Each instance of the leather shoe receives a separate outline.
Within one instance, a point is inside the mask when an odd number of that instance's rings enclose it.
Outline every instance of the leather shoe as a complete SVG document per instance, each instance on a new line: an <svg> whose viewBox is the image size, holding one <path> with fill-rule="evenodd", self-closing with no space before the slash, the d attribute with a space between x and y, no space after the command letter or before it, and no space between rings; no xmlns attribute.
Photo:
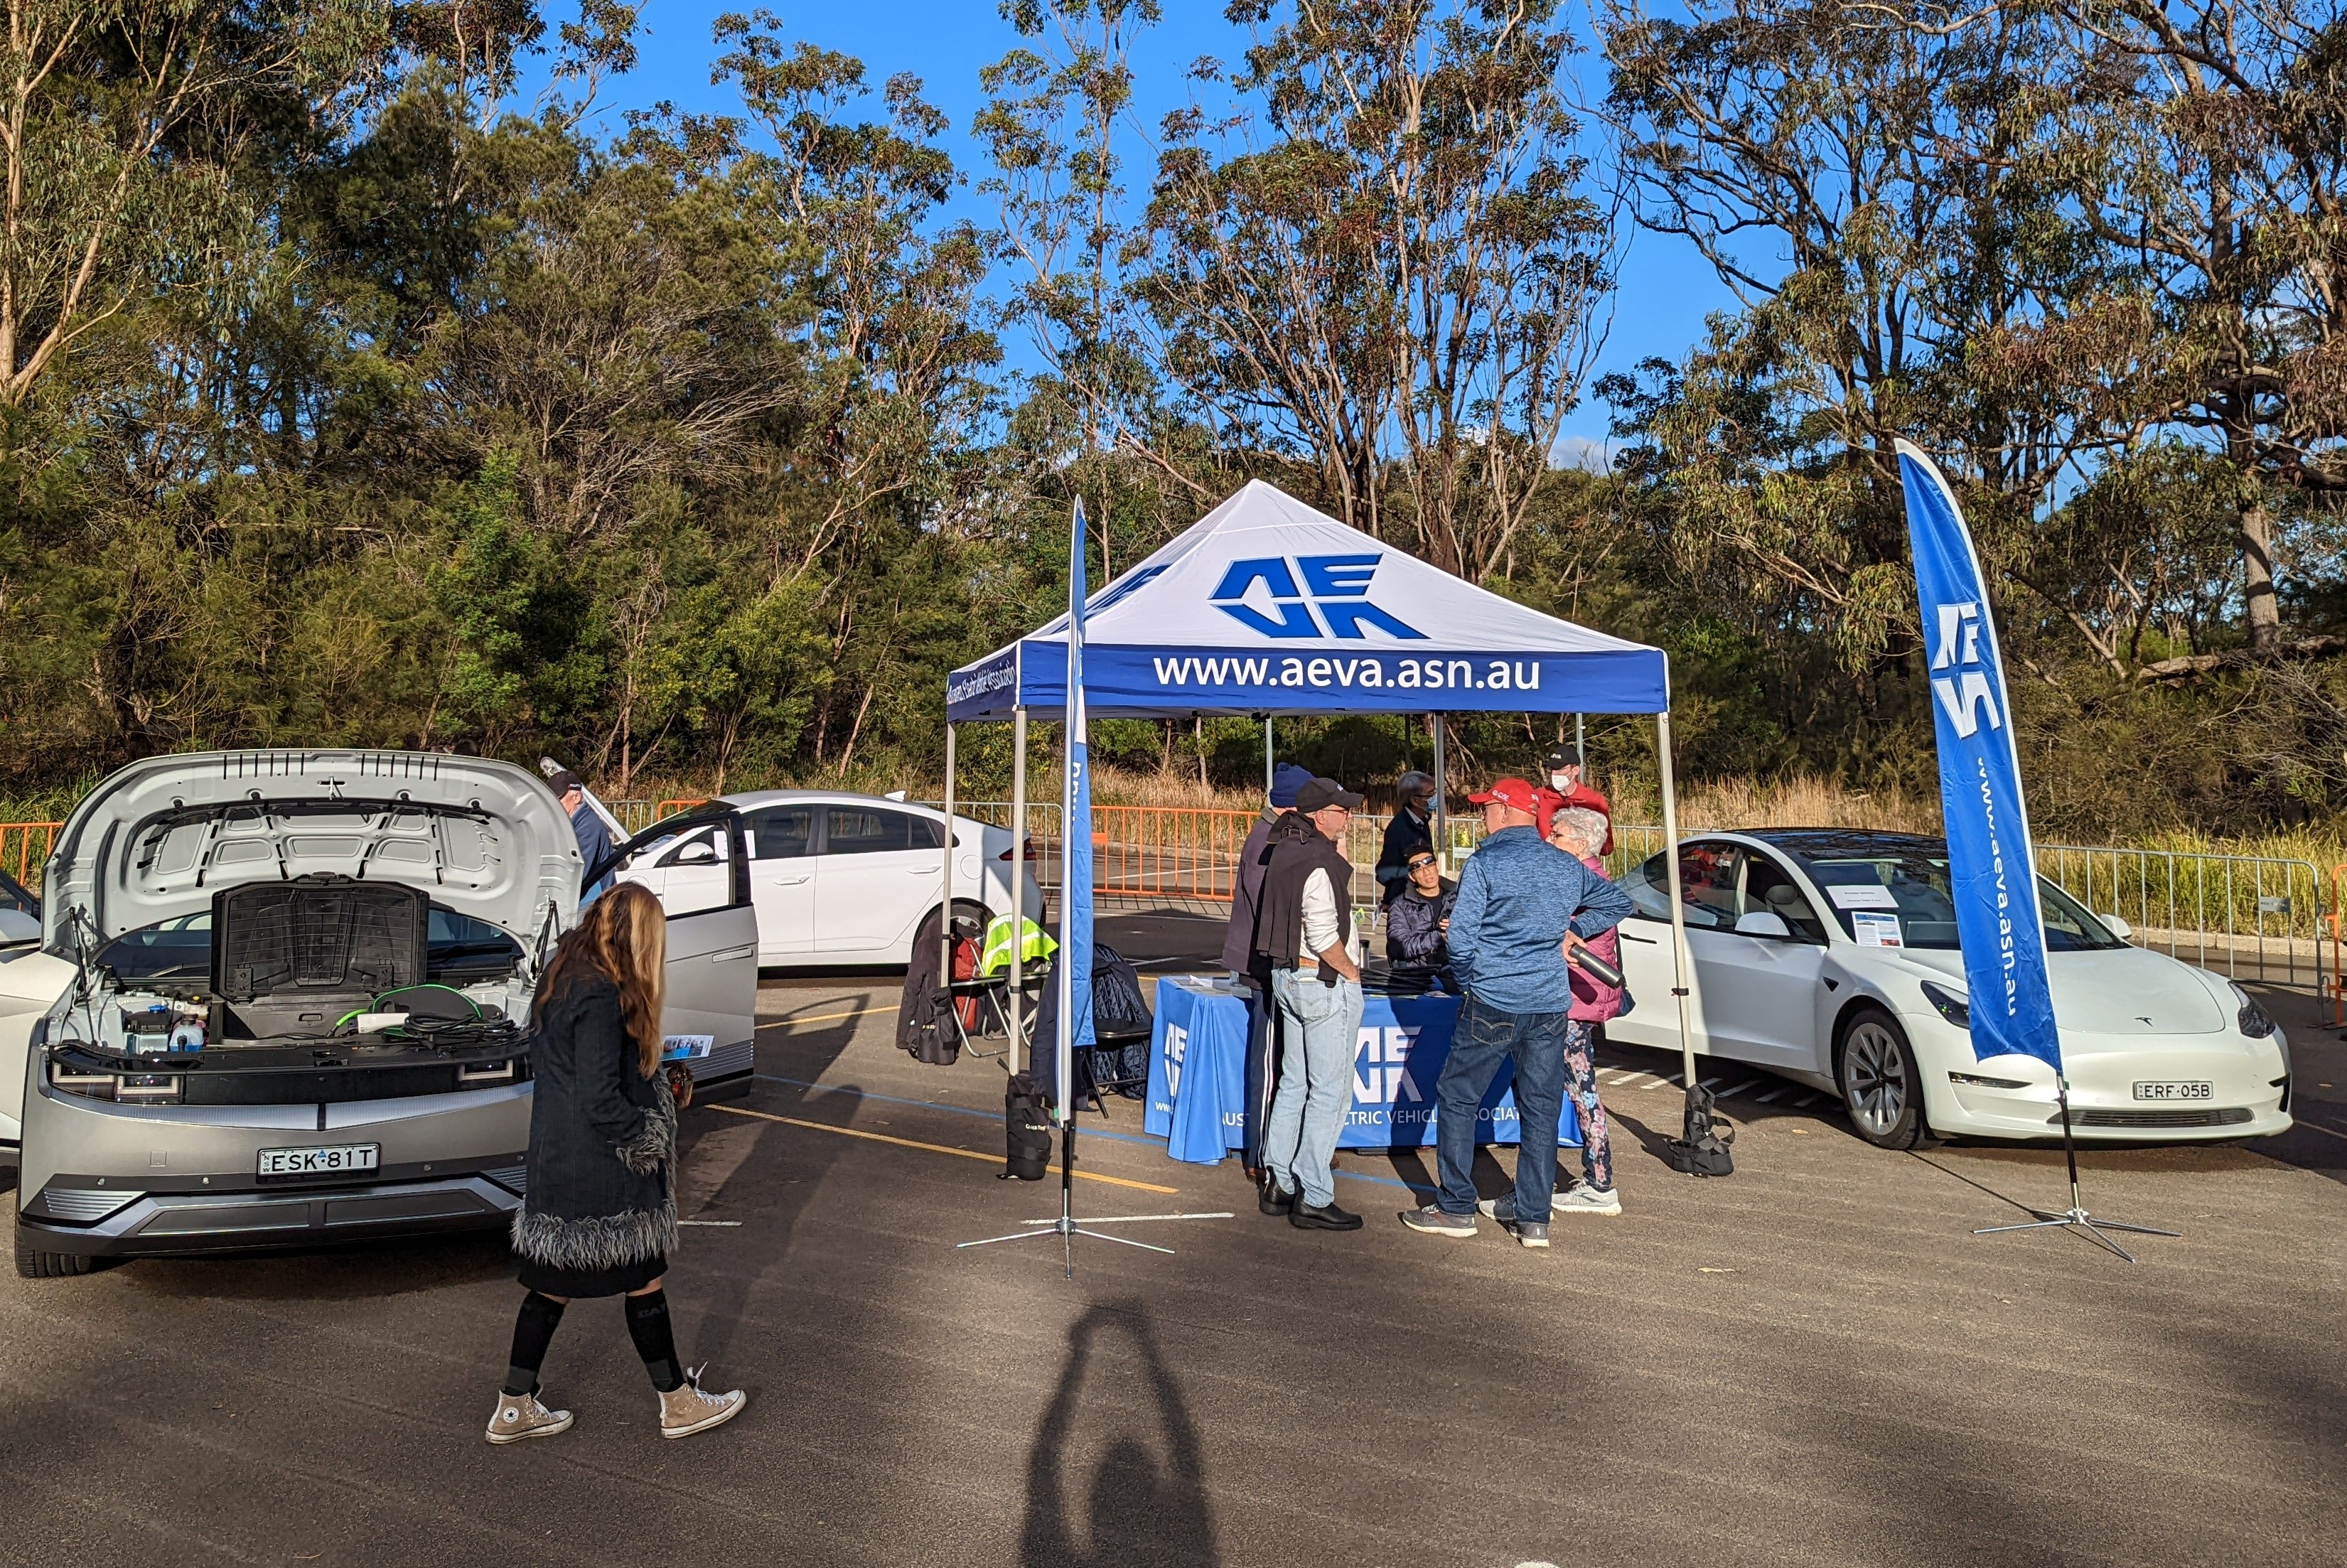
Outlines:
<svg viewBox="0 0 2347 1568"><path fill-rule="evenodd" d="M1277 1216L1290 1215L1297 1202L1297 1194L1282 1192L1274 1180L1266 1176L1259 1187L1259 1211L1266 1215Z"/></svg>
<svg viewBox="0 0 2347 1568"><path fill-rule="evenodd" d="M1334 1203L1322 1206L1314 1206L1303 1201L1299 1195L1288 1215L1291 1225L1298 1228L1313 1228L1337 1231L1351 1231L1362 1228L1363 1219L1359 1214L1344 1210Z"/></svg>

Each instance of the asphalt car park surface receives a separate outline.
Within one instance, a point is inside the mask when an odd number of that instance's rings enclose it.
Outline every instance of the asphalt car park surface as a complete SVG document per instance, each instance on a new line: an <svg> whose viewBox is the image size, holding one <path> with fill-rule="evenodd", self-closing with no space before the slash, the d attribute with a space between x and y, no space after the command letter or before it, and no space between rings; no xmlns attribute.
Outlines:
<svg viewBox="0 0 2347 1568"><path fill-rule="evenodd" d="M685 1237L669 1279L682 1348L753 1401L728 1428L666 1443L614 1303L574 1306L546 1368L549 1396L579 1416L566 1436L496 1450L481 1442L518 1296L497 1236L276 1256L133 1262L78 1278L0 1285L0 1466L10 1490L0 1561L38 1563L2335 1563L2347 1515L2347 1355L2339 1339L2347 1197L2347 1051L2303 1003L2286 1012L2302 1083L2298 1130L2254 1147L2097 1149L2082 1157L2091 1207L2186 1234L2143 1240L2133 1267L2068 1235L1973 1235L2064 1196L2059 1152L1976 1144L1888 1154L1853 1138L1829 1101L1747 1071L1714 1080L1740 1126L1736 1176L1707 1183L1666 1173L1651 1152L1677 1119L1670 1058L1624 1050L1605 1062L1625 1214L1560 1221L1551 1253L1524 1253L1489 1226L1469 1244L1416 1236L1395 1223L1430 1158L1343 1155L1338 1198L1371 1221L1355 1235L1305 1233L1256 1214L1236 1169L1175 1165L1138 1137L1136 1103L1086 1121L1077 1200L1091 1214L1233 1209L1235 1218L1160 1227L1175 1256L1083 1242L1070 1282L1051 1242L954 1250L1054 1210L1056 1188L999 1182L1000 1072L984 1059L926 1069L893 1049L897 979L839 975L769 982L761 994L760 1079L747 1094L686 1112ZM1151 973L1179 966L1209 926L1130 920L1107 932Z"/></svg>

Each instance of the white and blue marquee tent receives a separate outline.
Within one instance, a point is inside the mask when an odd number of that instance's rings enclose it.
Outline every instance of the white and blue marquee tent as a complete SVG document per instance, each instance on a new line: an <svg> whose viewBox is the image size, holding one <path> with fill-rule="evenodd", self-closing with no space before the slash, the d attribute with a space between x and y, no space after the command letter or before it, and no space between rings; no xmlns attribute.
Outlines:
<svg viewBox="0 0 2347 1568"><path fill-rule="evenodd" d="M1580 627L1515 603L1389 547L1255 480L1088 600L1085 639L1086 708L1093 718L1491 711L1662 713L1668 706L1668 666L1663 651ZM1017 710L1056 719L1065 704L1066 615L951 675L948 690L948 723L1009 720Z"/></svg>
<svg viewBox="0 0 2347 1568"><path fill-rule="evenodd" d="M1679 903L1667 659L1663 651L1589 630L1516 603L1391 548L1261 481L1253 481L1087 600L1083 638L1084 711L1092 718L1491 712L1655 714L1676 949L1683 976L1686 952ZM1014 820L1024 824L1027 721L1062 719L1066 704L1066 614L951 675L948 683L946 810L952 814L957 724L1010 721L1014 725ZM1683 979L1679 999L1689 1084L1695 1069ZM945 907L951 908L951 856L946 856ZM1436 724L1436 774L1442 777L1441 724Z"/></svg>

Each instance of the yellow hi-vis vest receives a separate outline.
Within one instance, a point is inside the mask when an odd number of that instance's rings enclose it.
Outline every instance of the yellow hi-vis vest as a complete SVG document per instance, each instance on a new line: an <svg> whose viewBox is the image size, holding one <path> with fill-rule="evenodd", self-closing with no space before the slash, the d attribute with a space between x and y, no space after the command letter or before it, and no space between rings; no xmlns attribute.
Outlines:
<svg viewBox="0 0 2347 1568"><path fill-rule="evenodd" d="M986 930L979 968L980 975L990 975L1007 968L1011 958L1013 917L1006 914L992 920ZM1018 920L1020 954L1023 972L1049 959L1059 945L1034 920L1023 917Z"/></svg>

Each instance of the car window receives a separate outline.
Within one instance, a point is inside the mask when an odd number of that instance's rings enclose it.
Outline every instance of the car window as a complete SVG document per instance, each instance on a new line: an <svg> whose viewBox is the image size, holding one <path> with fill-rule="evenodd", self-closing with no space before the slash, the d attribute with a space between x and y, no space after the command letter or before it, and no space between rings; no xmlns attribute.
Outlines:
<svg viewBox="0 0 2347 1568"><path fill-rule="evenodd" d="M38 918L41 912L37 898L5 871L0 871L0 908L12 908Z"/></svg>
<svg viewBox="0 0 2347 1568"><path fill-rule="evenodd" d="M127 932L100 949L96 961L124 984L208 981L211 970L210 912L207 909ZM492 924L432 904L427 912L427 979L492 977L507 973L522 957L521 945L509 934Z"/></svg>
<svg viewBox="0 0 2347 1568"><path fill-rule="evenodd" d="M712 825L686 835L659 854L651 863L660 867L723 865L728 861L728 835Z"/></svg>
<svg viewBox="0 0 2347 1568"><path fill-rule="evenodd" d="M939 847L942 840L936 823L903 813L859 805L835 804L826 807L825 854L829 855L876 853Z"/></svg>
<svg viewBox="0 0 2347 1568"><path fill-rule="evenodd" d="M1689 843L1679 846L1681 889L1686 924L1698 928L1732 928L1737 915L1737 869L1742 852L1732 845ZM1669 920L1668 872L1663 855L1656 854L1634 870L1623 884L1639 914L1659 920Z"/></svg>
<svg viewBox="0 0 2347 1568"><path fill-rule="evenodd" d="M746 819L753 860L772 860L801 857L809 854L813 830L814 806L801 804L771 807L749 814Z"/></svg>
<svg viewBox="0 0 2347 1568"><path fill-rule="evenodd" d="M1747 856L1743 913L1770 912L1782 917L1794 937L1805 941L1822 944L1828 939L1824 925L1812 905L1790 875L1765 854L1754 853Z"/></svg>
<svg viewBox="0 0 2347 1568"><path fill-rule="evenodd" d="M1888 848L1859 856L1804 858L1809 875L1827 895L1831 912L1846 933L1854 933L1852 914L1873 910L1896 917L1903 947L1953 951L1960 948L1948 863L1944 853ZM2048 951L2106 950L2125 945L2058 888L2041 877L2037 880Z"/></svg>

